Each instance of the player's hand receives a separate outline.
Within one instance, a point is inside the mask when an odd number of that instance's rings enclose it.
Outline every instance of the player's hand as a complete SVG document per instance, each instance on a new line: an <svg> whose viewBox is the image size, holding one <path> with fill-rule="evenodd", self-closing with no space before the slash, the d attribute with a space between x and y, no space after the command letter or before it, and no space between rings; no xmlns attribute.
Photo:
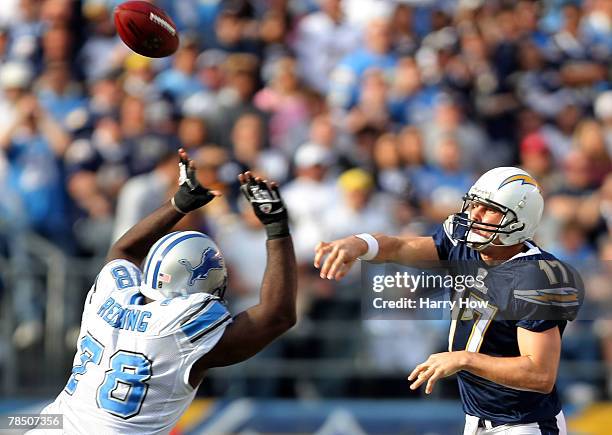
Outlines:
<svg viewBox="0 0 612 435"><path fill-rule="evenodd" d="M189 157L186 151L181 147L178 152L179 156L179 188L172 199L172 203L176 210L181 213L186 214L203 206L209 202L217 196L221 196L221 192L209 189L201 185L196 178L196 170L195 163Z"/></svg>
<svg viewBox="0 0 612 435"><path fill-rule="evenodd" d="M431 393L435 384L439 379L450 376L463 369L465 364L465 351L457 351L455 352L445 352L430 355L426 361L416 366L416 367L408 377L408 381L415 381L410 385L410 389L414 390L427 381L425 391L426 395Z"/></svg>
<svg viewBox="0 0 612 435"><path fill-rule="evenodd" d="M344 277L358 258L367 253L368 246L366 242L354 236L329 242L319 242L315 248L315 253L314 266L320 269L320 278L334 279L338 280Z"/></svg>
<svg viewBox="0 0 612 435"><path fill-rule="evenodd" d="M279 192L278 185L274 182L269 182L259 177L255 177L248 171L239 175L238 178L241 185L240 189L244 196L253 208L255 214L265 227L269 239L272 239L289 236L288 219L289 221L288 212Z"/></svg>

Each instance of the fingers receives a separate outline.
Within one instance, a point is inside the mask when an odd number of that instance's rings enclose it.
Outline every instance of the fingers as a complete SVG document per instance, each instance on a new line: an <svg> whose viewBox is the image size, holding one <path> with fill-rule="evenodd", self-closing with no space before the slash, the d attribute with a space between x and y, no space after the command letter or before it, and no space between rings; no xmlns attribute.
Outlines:
<svg viewBox="0 0 612 435"><path fill-rule="evenodd" d="M252 182L256 183L263 187L264 186L270 190L274 190L278 192L278 184L274 181L269 181L258 176L254 176L250 170L245 172L238 175L238 179L241 185L248 184L246 183Z"/></svg>
<svg viewBox="0 0 612 435"><path fill-rule="evenodd" d="M426 367L425 363L418 364L408 377L408 380L411 381L416 378L420 371L424 370L427 366Z"/></svg>
<svg viewBox="0 0 612 435"><path fill-rule="evenodd" d="M410 385L410 389L413 390L417 389L419 387L426 381L435 373L435 369L432 367L428 367L423 370L422 369L416 378L416 380Z"/></svg>
<svg viewBox="0 0 612 435"><path fill-rule="evenodd" d="M332 279L336 277L337 272L343 264L345 260L346 256L346 254L344 250L340 250L334 262L332 263L328 273L327 272L327 277L328 279Z"/></svg>
<svg viewBox="0 0 612 435"><path fill-rule="evenodd" d="M322 266L320 270L320 278L324 278L328 277L329 270L339 254L339 249L337 245L331 245L330 247L329 254L324 261Z"/></svg>
<svg viewBox="0 0 612 435"><path fill-rule="evenodd" d="M331 249L331 244L324 242L320 242L315 246L315 251L314 266L318 269L321 265L321 260L325 254L329 252Z"/></svg>
<svg viewBox="0 0 612 435"><path fill-rule="evenodd" d="M245 184L252 180L253 178L252 174L250 171L246 171L246 172L239 174L238 177L240 184Z"/></svg>
<svg viewBox="0 0 612 435"><path fill-rule="evenodd" d="M338 280L342 278L347 274L356 258L352 258L344 246L335 241L330 243L326 242L320 242L316 245L315 250L314 267L319 268L321 278L333 279ZM327 254L327 258L323 259Z"/></svg>
<svg viewBox="0 0 612 435"><path fill-rule="evenodd" d="M434 386L437 381L441 377L439 373L439 372L436 371L429 379L426 386L425 393L430 395L432 391Z"/></svg>

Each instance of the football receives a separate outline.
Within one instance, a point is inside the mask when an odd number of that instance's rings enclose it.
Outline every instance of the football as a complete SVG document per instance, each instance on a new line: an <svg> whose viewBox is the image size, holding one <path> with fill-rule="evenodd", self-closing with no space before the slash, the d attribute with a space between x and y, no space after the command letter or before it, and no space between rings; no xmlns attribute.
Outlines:
<svg viewBox="0 0 612 435"><path fill-rule="evenodd" d="M175 25L169 16L161 9L152 4L145 1L127 1L117 6L114 11L114 20L119 36L126 45L137 53L147 57L158 58L168 56L175 52L179 44L178 32Z"/></svg>

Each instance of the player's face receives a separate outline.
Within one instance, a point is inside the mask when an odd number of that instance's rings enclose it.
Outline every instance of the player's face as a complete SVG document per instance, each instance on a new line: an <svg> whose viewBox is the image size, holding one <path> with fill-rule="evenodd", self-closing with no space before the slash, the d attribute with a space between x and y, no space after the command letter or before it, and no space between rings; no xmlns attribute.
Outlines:
<svg viewBox="0 0 612 435"><path fill-rule="evenodd" d="M486 224L498 225L503 218L504 214L499 210L482 203L472 202L468 209L469 215L472 220ZM491 233L481 229L473 228L472 231L477 234L481 235L485 237L489 237Z"/></svg>

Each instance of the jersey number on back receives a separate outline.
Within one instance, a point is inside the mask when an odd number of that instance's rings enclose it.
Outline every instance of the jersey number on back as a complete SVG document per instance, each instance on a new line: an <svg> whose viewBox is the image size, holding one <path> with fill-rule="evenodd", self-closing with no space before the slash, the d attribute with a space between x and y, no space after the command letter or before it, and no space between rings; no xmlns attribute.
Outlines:
<svg viewBox="0 0 612 435"><path fill-rule="evenodd" d="M96 396L98 407L113 415L126 419L133 417L139 413L148 389L147 381L151 378L151 361L143 355L139 353L124 351L117 351L109 360L110 369L106 371L105 378L98 388ZM89 334L81 339L79 346L81 351L80 364L73 367L71 376L65 388L67 394L72 395L78 386L77 376L86 373L88 363L100 364L105 348Z"/></svg>

